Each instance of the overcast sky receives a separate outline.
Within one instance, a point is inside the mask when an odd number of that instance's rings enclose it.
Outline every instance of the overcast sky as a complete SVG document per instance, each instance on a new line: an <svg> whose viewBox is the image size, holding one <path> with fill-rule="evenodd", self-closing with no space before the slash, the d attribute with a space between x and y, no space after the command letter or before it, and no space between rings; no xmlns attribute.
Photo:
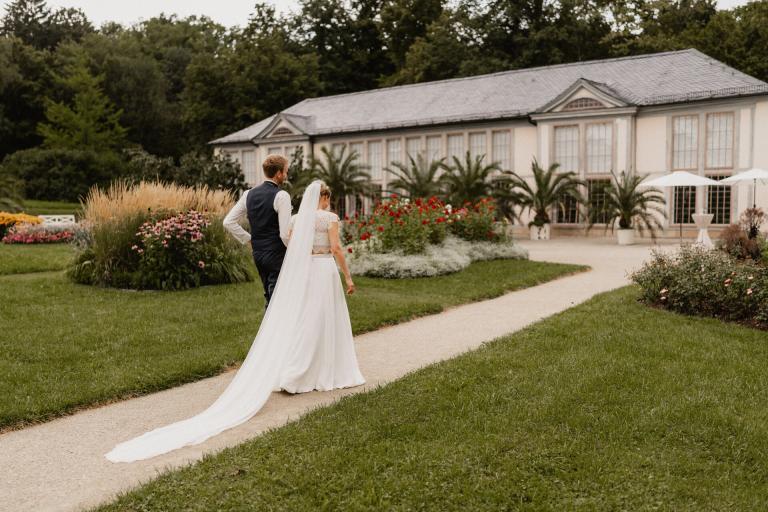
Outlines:
<svg viewBox="0 0 768 512"><path fill-rule="evenodd" d="M49 0L48 4L52 6L76 7L82 9L93 23L98 26L105 21L116 21L126 25L137 21L150 18L161 13L176 14L182 17L190 15L205 15L226 26L244 25L257 0L110 0ZM276 5L277 9L282 12L296 10L298 0L275 0L268 2ZM747 0L717 0L720 8L727 8L747 3ZM2 4L0 11L4 12L4 7L9 0L0 0Z"/></svg>

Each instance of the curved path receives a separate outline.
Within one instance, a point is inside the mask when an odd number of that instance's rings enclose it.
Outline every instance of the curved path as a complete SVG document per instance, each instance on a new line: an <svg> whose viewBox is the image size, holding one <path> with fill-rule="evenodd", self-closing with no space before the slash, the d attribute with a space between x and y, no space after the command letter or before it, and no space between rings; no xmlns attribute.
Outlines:
<svg viewBox="0 0 768 512"><path fill-rule="evenodd" d="M649 245L619 247L607 239L569 239L544 242L523 242L534 260L583 264L593 267L591 271L510 293L499 298L454 308L440 314L422 318L355 337L361 370L369 382L364 386L352 389L292 396L276 393L254 418L199 445L185 448L150 460L126 464L112 464L102 456L116 444L151 429L188 417L206 408L220 393L232 377L233 372L142 397L89 410L26 429L0 435L0 511L63 511L78 510L108 501L118 492L129 489L156 476L161 471L193 462L208 454L244 441L299 417L312 408L331 403L346 394L360 392L386 383L433 362L452 357L584 301L596 294L627 284L627 272L640 265L649 255Z"/></svg>

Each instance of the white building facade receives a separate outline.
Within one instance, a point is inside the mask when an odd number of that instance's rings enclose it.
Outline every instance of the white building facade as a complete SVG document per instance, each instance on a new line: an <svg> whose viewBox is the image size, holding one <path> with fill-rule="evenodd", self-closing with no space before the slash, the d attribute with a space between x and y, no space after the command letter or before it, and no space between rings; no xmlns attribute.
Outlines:
<svg viewBox="0 0 768 512"><path fill-rule="evenodd" d="M254 186L262 181L261 162L268 153L280 153L289 157L300 146L305 156L319 156L321 146L336 150L344 146L360 155L360 162L369 166L373 181L386 194L391 176L385 169L394 162L406 162L408 156L424 155L427 159L462 157L467 150L524 177L531 174L531 163L535 158L543 168L557 162L561 170L575 172L586 184L584 193L597 205L612 172L626 171L654 177L680 169L717 179L754 167L768 168L768 85L693 50L648 55L535 68L305 100L248 128L211 142L218 151L225 152L241 163L248 183ZM738 213L753 203L751 186L667 190L667 234L674 237L681 224L688 235L695 233L690 215L699 209L714 214L714 228L737 221ZM576 204L570 203L552 212L554 235L583 234L584 223ZM758 205L768 209L768 193L758 191ZM366 204L350 199L347 210L366 208Z"/></svg>

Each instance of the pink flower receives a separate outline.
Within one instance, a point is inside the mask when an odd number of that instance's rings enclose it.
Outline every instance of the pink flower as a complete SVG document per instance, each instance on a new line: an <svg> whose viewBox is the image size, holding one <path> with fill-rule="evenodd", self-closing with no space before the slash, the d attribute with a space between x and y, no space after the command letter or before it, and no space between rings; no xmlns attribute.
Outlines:
<svg viewBox="0 0 768 512"><path fill-rule="evenodd" d="M198 262L198 267L202 269L204 269L206 265L204 261L203 262L202 260Z"/></svg>
<svg viewBox="0 0 768 512"><path fill-rule="evenodd" d="M748 296L753 294L753 292L752 288L749 288L746 293Z"/></svg>

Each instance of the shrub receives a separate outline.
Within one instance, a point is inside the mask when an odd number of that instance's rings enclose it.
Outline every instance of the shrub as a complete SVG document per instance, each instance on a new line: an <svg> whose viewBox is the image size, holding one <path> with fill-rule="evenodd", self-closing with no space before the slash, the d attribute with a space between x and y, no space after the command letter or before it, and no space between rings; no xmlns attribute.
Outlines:
<svg viewBox="0 0 768 512"><path fill-rule="evenodd" d="M191 152L181 156L178 166L172 157L158 157L139 148L127 150L129 160L127 166L127 175L134 180L158 180L192 187L197 186L206 186L210 189L216 189L227 190L234 193L247 189L244 175L239 164L228 155L217 155L211 156L198 152Z"/></svg>
<svg viewBox="0 0 768 512"><path fill-rule="evenodd" d="M62 226L48 226L41 224L26 224L18 224L9 229L1 241L6 244L36 244L59 243L64 243L72 241L74 236L74 229Z"/></svg>
<svg viewBox="0 0 768 512"><path fill-rule="evenodd" d="M451 232L460 238L470 241L487 241L496 242L505 240L505 231L499 228L499 223L495 222L495 214L496 208L495 201L491 198L483 198L473 204L471 203L465 203L464 207L458 210L451 211L449 227Z"/></svg>
<svg viewBox="0 0 768 512"><path fill-rule="evenodd" d="M441 243L446 237L448 217L444 204L435 197L429 199L401 200L394 194L390 199L377 205L372 215L366 218L345 219L345 244L360 241L365 243L374 252L388 252L399 251L405 254L422 254L428 245Z"/></svg>
<svg viewBox="0 0 768 512"><path fill-rule="evenodd" d="M686 314L714 317L726 320L737 321L764 328L768 327L768 268L756 264L750 261L740 262L721 251L713 251L694 246L681 248L679 252L672 254L654 252L651 260L631 276L632 280L641 287L641 300L646 303Z"/></svg>
<svg viewBox="0 0 768 512"><path fill-rule="evenodd" d="M21 180L24 184L24 196L29 199L44 200L58 200L76 202L94 185L101 186L108 184L112 179L123 174L124 170L123 160L113 152L101 153L67 149L46 149L34 148L16 152L6 157L0 166L0 173L7 174Z"/></svg>
<svg viewBox="0 0 768 512"><path fill-rule="evenodd" d="M222 215L232 206L233 198L228 192L210 190L206 187L195 188L142 182L133 185L119 181L106 190L92 189L84 205L84 229L75 233L75 242L80 251L74 265L67 271L70 278L79 283L126 288L174 290L204 285L239 282L252 280L252 272L247 254L239 243L227 236L221 223Z"/></svg>
<svg viewBox="0 0 768 512"><path fill-rule="evenodd" d="M759 239L749 237L749 233L741 225L731 224L721 231L720 237L719 248L732 257L740 260L751 259L757 261L761 259L762 246Z"/></svg>
<svg viewBox="0 0 768 512"><path fill-rule="evenodd" d="M406 254L402 251L383 253L371 252L364 243L354 244L349 261L350 271L355 275L385 278L411 278L430 277L457 272L469 266L472 262L499 259L527 259L528 255L526 250L512 243L471 242L448 236L442 244L428 246L423 254Z"/></svg>

